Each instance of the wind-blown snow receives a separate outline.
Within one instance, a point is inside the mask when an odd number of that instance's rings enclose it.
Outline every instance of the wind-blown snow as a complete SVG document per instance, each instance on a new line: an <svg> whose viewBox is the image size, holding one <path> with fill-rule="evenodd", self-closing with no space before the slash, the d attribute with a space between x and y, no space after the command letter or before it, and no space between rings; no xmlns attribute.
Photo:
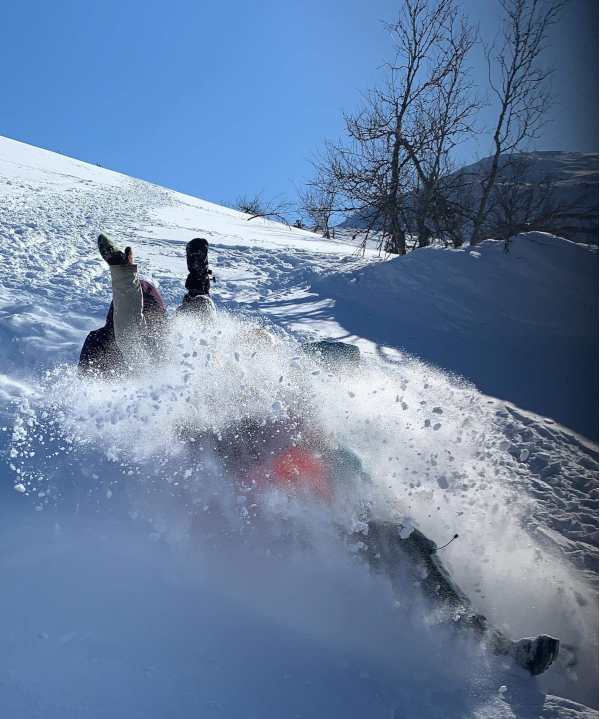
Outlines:
<svg viewBox="0 0 600 719"><path fill-rule="evenodd" d="M360 340L367 359L358 372L339 375L319 368L298 352L299 338L344 335L345 319L318 280L339 289L345 267L386 278L400 261L354 258L352 247L327 244L312 234L246 219L238 213L8 140L0 140L0 201L3 274L0 291L0 395L6 465L3 477L3 525L0 552L5 578L0 614L7 650L0 653L0 671L5 683L0 705L6 716L98 716L359 717L559 717L596 715L571 701L596 702L597 453L593 446L554 423L482 394L472 385L400 352ZM74 367L85 333L103 323L110 296L109 275L93 244L100 229L133 246L144 275L156 283L172 311L183 293L185 242L198 233L210 239L220 326L204 333L183 320L174 326L166 364L137 378L105 384L79 382ZM459 538L439 554L476 605L513 637L551 632L575 648L537 681L458 634L423 604L417 588L407 583L399 603L385 579L367 572L357 540L368 507L371 512L408 519L441 545L458 532ZM253 490L230 473L209 444L199 447L203 429L217 438L231 429L242 410L269 423L289 415L302 431L335 437L355 450L374 482L344 487L331 505ZM277 349L264 354L248 344L247 328L266 323L278 337ZM363 310L386 294L394 301L391 283L356 305ZM493 276L493 292L510 289L514 276ZM468 321L457 310L454 329L468 342ZM421 267L436 266L437 254L414 254ZM431 312L420 317L436 328L445 316ZM524 322L517 305L506 311L513 322ZM508 333L504 325L488 304L484 311ZM529 259L544 262L543 247Z"/></svg>

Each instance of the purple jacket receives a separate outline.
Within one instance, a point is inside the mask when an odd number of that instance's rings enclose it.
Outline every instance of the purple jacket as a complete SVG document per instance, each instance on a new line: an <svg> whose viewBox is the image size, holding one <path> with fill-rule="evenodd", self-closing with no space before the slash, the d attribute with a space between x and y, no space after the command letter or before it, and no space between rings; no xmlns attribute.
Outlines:
<svg viewBox="0 0 600 719"><path fill-rule="evenodd" d="M104 327L89 333L84 343L80 356L78 367L80 375L84 376L103 375L101 376L113 375L117 376L128 370L128 366L116 344L114 330L113 303L111 302ZM159 356L161 352L161 342L167 324L167 311L163 300L157 288L145 280L141 280L143 295L144 318L149 331L149 350Z"/></svg>

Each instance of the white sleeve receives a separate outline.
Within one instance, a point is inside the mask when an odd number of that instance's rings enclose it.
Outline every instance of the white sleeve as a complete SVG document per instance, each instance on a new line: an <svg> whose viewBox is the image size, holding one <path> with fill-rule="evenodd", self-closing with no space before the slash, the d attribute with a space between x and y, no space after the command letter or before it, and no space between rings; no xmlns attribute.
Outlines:
<svg viewBox="0 0 600 719"><path fill-rule="evenodd" d="M129 265L114 265L110 266L112 282L114 315L114 330L116 344L127 361L131 362L139 358L144 340L147 336L147 328L143 313L143 293L137 271L137 265L131 264Z"/></svg>

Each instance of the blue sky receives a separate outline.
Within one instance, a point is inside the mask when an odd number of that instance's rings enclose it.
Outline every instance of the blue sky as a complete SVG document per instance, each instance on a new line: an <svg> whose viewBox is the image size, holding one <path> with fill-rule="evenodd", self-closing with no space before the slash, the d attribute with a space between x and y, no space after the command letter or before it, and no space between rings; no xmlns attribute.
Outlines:
<svg viewBox="0 0 600 719"><path fill-rule="evenodd" d="M108 0L102 2L7 0L0 4L0 134L217 202L240 193L293 191L293 184L310 171L304 159L323 137L335 137L342 131L341 107L352 108L358 100L358 90L369 86L391 48L378 20L394 20L399 3L386 0L306 0L214 3L203 0ZM554 121L536 148L596 152L598 147L598 11L597 0L572 0L554 34L547 60L558 68L554 83L560 103L552 112ZM464 0L463 9L489 39L496 32L499 10L496 0ZM484 82L485 68L479 57L475 73Z"/></svg>

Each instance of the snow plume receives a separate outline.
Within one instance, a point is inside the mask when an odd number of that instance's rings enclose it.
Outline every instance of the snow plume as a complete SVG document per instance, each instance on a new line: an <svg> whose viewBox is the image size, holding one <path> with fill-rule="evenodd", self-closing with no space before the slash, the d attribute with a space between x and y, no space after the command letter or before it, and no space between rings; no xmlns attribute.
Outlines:
<svg viewBox="0 0 600 719"><path fill-rule="evenodd" d="M356 648L396 672L439 673L463 685L481 680L490 669L481 659L481 647L464 640L459 667L445 659L460 640L425 602L408 578L399 601L384 577L369 573L362 558L368 545L367 516L398 521L407 536L416 526L440 546L460 535L440 556L475 604L511 636L550 633L577 644L582 632L581 602L576 603L570 571L535 543L522 527L529 508L522 475L486 399L471 386L406 356L395 364L363 362L358 368L332 369L307 356L289 336L272 334L238 317L221 314L217 328L202 329L185 319L175 319L164 362L139 374L107 381L83 381L64 366L49 373L39 401L22 399L9 456L17 490L32 498L38 512L64 501L103 518L124 520L152 546L170 544L180 567L206 585L236 596L277 621L342 646ZM308 449L314 458L334 457L335 485L295 483L278 486L273 461L289 448ZM307 459L306 474L319 473ZM589 590L578 585L579 596L588 598Z"/></svg>

